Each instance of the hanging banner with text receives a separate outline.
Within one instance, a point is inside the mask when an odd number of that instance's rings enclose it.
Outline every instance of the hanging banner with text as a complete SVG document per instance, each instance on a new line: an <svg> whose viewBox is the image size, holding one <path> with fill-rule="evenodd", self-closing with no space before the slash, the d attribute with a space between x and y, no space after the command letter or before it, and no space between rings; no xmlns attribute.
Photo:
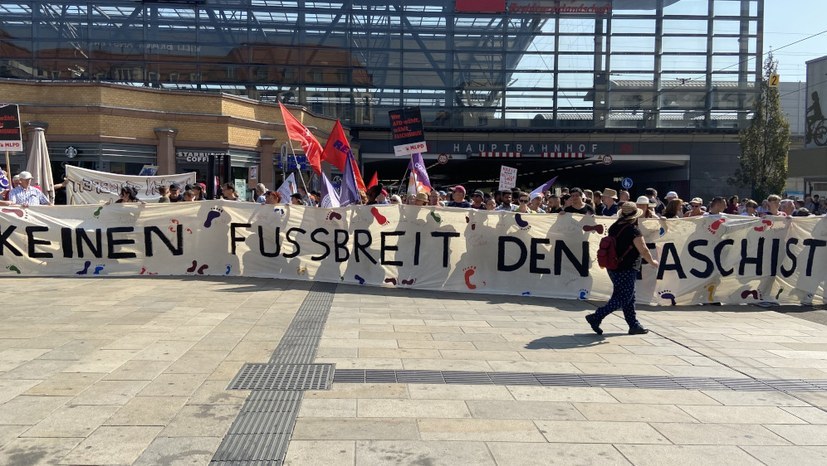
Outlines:
<svg viewBox="0 0 827 466"><path fill-rule="evenodd" d="M17 152L23 152L23 146L20 122L19 109L17 105L9 104L0 104L0 151Z"/></svg>
<svg viewBox="0 0 827 466"><path fill-rule="evenodd" d="M87 204L98 204L110 201L114 202L119 198L121 187L130 186L137 188L139 199L145 202L157 202L160 197L158 186L168 186L173 183L178 183L183 191L185 185L196 183L196 172L191 172L180 174L160 176L138 176L122 175L92 170L74 166L66 165L66 180L67 200L70 205Z"/></svg>
<svg viewBox="0 0 827 466"><path fill-rule="evenodd" d="M272 206L228 201L204 201L172 204L114 204L99 206L44 206L0 209L0 272L8 276L77 276L194 275L263 277L489 294L606 300L613 290L606 271L596 265L596 250L613 219L576 215L521 215L516 213L412 206L363 206L329 209L287 205ZM827 274L827 217L757 219L734 216L640 221L644 239L660 262L659 268L644 266L637 287L638 302L668 305L703 303L824 303Z"/></svg>
<svg viewBox="0 0 827 466"><path fill-rule="evenodd" d="M395 156L405 156L414 154L427 152L427 144L425 140L423 126L420 109L419 107L409 107L401 109L389 111L390 122Z"/></svg>

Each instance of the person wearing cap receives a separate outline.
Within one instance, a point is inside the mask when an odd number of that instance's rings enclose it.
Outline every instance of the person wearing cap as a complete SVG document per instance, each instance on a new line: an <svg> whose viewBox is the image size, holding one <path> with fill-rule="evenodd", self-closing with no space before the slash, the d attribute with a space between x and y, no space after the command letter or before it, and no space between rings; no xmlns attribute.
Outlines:
<svg viewBox="0 0 827 466"><path fill-rule="evenodd" d="M400 205L402 202L402 200L400 196L396 194L390 196L389 201L390 204L395 205Z"/></svg>
<svg viewBox="0 0 827 466"><path fill-rule="evenodd" d="M452 195L452 200L447 203L447 207L470 208L471 204L465 198L466 190L462 185L458 185L453 188Z"/></svg>
<svg viewBox="0 0 827 466"><path fill-rule="evenodd" d="M292 193L290 197L290 205L305 205L305 203L303 199L303 196L299 193Z"/></svg>
<svg viewBox="0 0 827 466"><path fill-rule="evenodd" d="M615 270L606 270L613 285L613 291L610 299L605 305L598 308L593 314L589 314L585 318L594 332L599 335L603 333L600 324L604 318L619 308L623 309L624 317L629 327L628 333L632 335L648 333L648 329L644 328L637 319L635 308L635 284L641 264L641 258L653 267L658 268L658 261L652 257L637 226L638 218L643 215L643 211L637 208L634 203L626 202L621 205L618 215L618 219L609 227L608 234L616 238L616 251L618 255L619 265Z"/></svg>
<svg viewBox="0 0 827 466"><path fill-rule="evenodd" d="M607 188L602 191L601 204L596 211L596 214L602 216L614 216L618 213L617 195L617 191L613 189Z"/></svg>
<svg viewBox="0 0 827 466"><path fill-rule="evenodd" d="M475 190L472 194L472 202L470 206L471 208L479 210L486 210L485 201L485 197L484 193L480 190Z"/></svg>
<svg viewBox="0 0 827 466"><path fill-rule="evenodd" d="M660 215L662 215L663 211L669 203L671 201L679 198L678 194L674 191L668 191L665 197L665 202L661 205L663 205L662 209L661 206L656 207L656 212Z"/></svg>
<svg viewBox="0 0 827 466"><path fill-rule="evenodd" d="M174 182L169 185L169 202L181 202L183 199L180 183Z"/></svg>
<svg viewBox="0 0 827 466"><path fill-rule="evenodd" d="M529 192L530 201L528 207L536 213L547 213L543 207L544 199L544 195L541 193L535 193L532 198Z"/></svg>
<svg viewBox="0 0 827 466"><path fill-rule="evenodd" d="M649 197L644 195L638 197L635 203L637 207L643 211L642 218L660 218L655 212L655 202Z"/></svg>
<svg viewBox="0 0 827 466"><path fill-rule="evenodd" d="M414 198L413 201L415 206L427 206L429 202L429 195L426 193L422 192L418 192Z"/></svg>
<svg viewBox="0 0 827 466"><path fill-rule="evenodd" d="M685 213L684 217L701 216L707 215L702 208L703 203L703 199L698 197L694 197L689 201L690 206L690 210L686 213Z"/></svg>
<svg viewBox="0 0 827 466"><path fill-rule="evenodd" d="M19 186L11 190L9 194L9 203L13 205L19 205L23 207L27 207L33 205L52 205L48 198L44 195L42 191L32 186L32 174L27 171L22 171L19 175Z"/></svg>

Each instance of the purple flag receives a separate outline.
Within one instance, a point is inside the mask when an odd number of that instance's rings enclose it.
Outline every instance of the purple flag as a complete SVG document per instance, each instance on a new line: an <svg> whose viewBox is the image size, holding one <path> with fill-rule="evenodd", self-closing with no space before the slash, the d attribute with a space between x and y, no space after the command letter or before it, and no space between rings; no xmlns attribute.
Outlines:
<svg viewBox="0 0 827 466"><path fill-rule="evenodd" d="M530 194L528 198L533 199L536 195L541 194L550 189L555 182L556 182L557 176L556 176L551 179L534 190Z"/></svg>
<svg viewBox="0 0 827 466"><path fill-rule="evenodd" d="M340 202L339 197L335 189L327 177L324 173L322 173L321 198L320 206L323 208L333 208L340 207Z"/></svg>
<svg viewBox="0 0 827 466"><path fill-rule="evenodd" d="M352 154L349 150L347 154L347 163L345 163L341 191L339 198L340 205L345 206L353 204L361 204L361 197L359 193L356 180L353 169L353 158Z"/></svg>
<svg viewBox="0 0 827 466"><path fill-rule="evenodd" d="M10 182L5 172L1 167L0 170L0 189L4 190L10 188Z"/></svg>
<svg viewBox="0 0 827 466"><path fill-rule="evenodd" d="M411 154L411 159L409 164L409 168L411 172L411 176L414 181L417 192L424 192L429 193L432 189L423 158L421 153Z"/></svg>

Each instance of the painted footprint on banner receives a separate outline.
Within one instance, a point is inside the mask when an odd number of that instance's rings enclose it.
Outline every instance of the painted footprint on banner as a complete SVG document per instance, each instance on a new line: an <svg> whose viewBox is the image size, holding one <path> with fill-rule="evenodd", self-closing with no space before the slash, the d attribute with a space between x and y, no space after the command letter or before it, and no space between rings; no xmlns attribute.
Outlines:
<svg viewBox="0 0 827 466"><path fill-rule="evenodd" d="M751 297L756 300L761 300L762 296L759 290L744 290L741 294L741 298L746 300L747 298Z"/></svg>
<svg viewBox="0 0 827 466"><path fill-rule="evenodd" d="M720 228L727 220L726 218L721 218L711 223L708 228L708 231L713 234L717 234L717 233Z"/></svg>
<svg viewBox="0 0 827 466"><path fill-rule="evenodd" d="M578 299L580 300L584 300L588 299L589 294L589 290L585 289L581 289L579 290Z"/></svg>
<svg viewBox="0 0 827 466"><path fill-rule="evenodd" d="M93 271L93 275L101 275L101 272L104 270L105 266L104 264L100 264L95 267Z"/></svg>
<svg viewBox="0 0 827 466"><path fill-rule="evenodd" d="M384 283L388 283L393 285L396 286L397 284L398 283L396 278L390 277L388 277L384 279Z"/></svg>
<svg viewBox="0 0 827 466"><path fill-rule="evenodd" d="M464 271L464 279L466 287L470 290L473 290L477 288L477 285L471 282L471 279L476 272L476 266L470 266L463 269Z"/></svg>
<svg viewBox="0 0 827 466"><path fill-rule="evenodd" d="M6 266L6 269L10 271L14 272L19 275L20 274L22 273L20 269L17 266L13 265L8 265L10 266Z"/></svg>
<svg viewBox="0 0 827 466"><path fill-rule="evenodd" d="M360 285L364 285L366 282L366 280L362 277L360 275L356 274L355 276L354 274L355 281L356 279L359 284Z"/></svg>
<svg viewBox="0 0 827 466"><path fill-rule="evenodd" d="M171 224L168 228L169 232L175 233L180 225L180 221L174 218L172 218L173 219L170 219Z"/></svg>
<svg viewBox="0 0 827 466"><path fill-rule="evenodd" d="M196 260L192 260L192 265L186 269L186 272L190 273L194 273L196 270L198 266L198 264Z"/></svg>
<svg viewBox="0 0 827 466"><path fill-rule="evenodd" d="M28 216L26 212L22 209L14 208L1 208L0 212L14 215L20 218L28 218Z"/></svg>
<svg viewBox="0 0 827 466"><path fill-rule="evenodd" d="M378 223L383 226L387 225L390 223L384 215L382 215L378 208L374 207L373 206L370 210L371 215L372 215L377 222Z"/></svg>
<svg viewBox="0 0 827 466"><path fill-rule="evenodd" d="M221 216L223 212L224 212L222 208L218 207L212 207L207 214L206 221L205 219L204 226L206 228L210 228L215 220Z"/></svg>
<svg viewBox="0 0 827 466"><path fill-rule="evenodd" d="M775 296L775 300L778 301L782 293L783 293L784 289L782 286L778 291Z"/></svg>
<svg viewBox="0 0 827 466"><path fill-rule="evenodd" d="M75 271L76 275L86 275L91 265L91 261L85 261L82 269L76 272Z"/></svg>
<svg viewBox="0 0 827 466"><path fill-rule="evenodd" d="M415 278L410 278L412 279L405 280L401 280L401 284L407 286L411 286L415 284L416 280Z"/></svg>
<svg viewBox="0 0 827 466"><path fill-rule="evenodd" d="M522 214L518 213L514 215L515 221L515 222L520 229L523 230L529 230L531 227L528 222L529 221L524 220Z"/></svg>
<svg viewBox="0 0 827 466"><path fill-rule="evenodd" d="M432 210L430 213L430 215L437 223L441 223L442 222L442 218L441 217L437 212Z"/></svg>
<svg viewBox="0 0 827 466"><path fill-rule="evenodd" d="M531 292L529 291L524 291L520 294L523 296L531 296Z"/></svg>
<svg viewBox="0 0 827 466"><path fill-rule="evenodd" d="M762 219L761 222L762 225L752 228L757 232L763 232L768 230L772 228L773 224L773 221L768 219Z"/></svg>
<svg viewBox="0 0 827 466"><path fill-rule="evenodd" d="M706 287L706 291L708 292L707 299L709 303L715 302L714 296L716 288L716 285L712 284Z"/></svg>
<svg viewBox="0 0 827 466"><path fill-rule="evenodd" d="M93 213L93 217L98 218L100 218L99 217L104 206L102 205L101 204Z"/></svg>
<svg viewBox="0 0 827 466"><path fill-rule="evenodd" d="M670 301L671 305L672 306L676 306L676 297L672 291L667 289L658 292L660 298L665 299Z"/></svg>
<svg viewBox="0 0 827 466"><path fill-rule="evenodd" d="M598 225L584 225L581 229L585 232L591 232L593 231L597 233L602 235L604 231L604 225L600 224L596 224Z"/></svg>
<svg viewBox="0 0 827 466"><path fill-rule="evenodd" d="M226 271L225 269L224 275L226 276L230 275L230 274L232 270L232 266L231 264L227 264L226 267Z"/></svg>
<svg viewBox="0 0 827 466"><path fill-rule="evenodd" d="M339 213L334 211L330 211L326 217L326 220L331 220L329 221L338 220L342 220L343 216Z"/></svg>
<svg viewBox="0 0 827 466"><path fill-rule="evenodd" d="M206 270L210 267L208 266L210 265L204 264L197 269L197 274L200 275L204 275Z"/></svg>
<svg viewBox="0 0 827 466"><path fill-rule="evenodd" d="M298 276L302 276L306 275L307 271L306 267L304 266L298 266L297 269L297 274Z"/></svg>

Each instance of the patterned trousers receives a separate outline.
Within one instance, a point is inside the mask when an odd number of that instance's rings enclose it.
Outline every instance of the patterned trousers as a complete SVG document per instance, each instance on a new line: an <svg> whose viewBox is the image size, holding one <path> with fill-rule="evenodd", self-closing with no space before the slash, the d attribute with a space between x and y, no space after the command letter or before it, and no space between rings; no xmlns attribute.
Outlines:
<svg viewBox="0 0 827 466"><path fill-rule="evenodd" d="M613 284L613 292L610 299L606 304L594 311L599 323L607 316L620 307L623 311L625 319L630 328L636 327L640 325L636 317L635 304L635 281L637 277L637 271L633 269L615 271L613 270L607 270L610 278Z"/></svg>

